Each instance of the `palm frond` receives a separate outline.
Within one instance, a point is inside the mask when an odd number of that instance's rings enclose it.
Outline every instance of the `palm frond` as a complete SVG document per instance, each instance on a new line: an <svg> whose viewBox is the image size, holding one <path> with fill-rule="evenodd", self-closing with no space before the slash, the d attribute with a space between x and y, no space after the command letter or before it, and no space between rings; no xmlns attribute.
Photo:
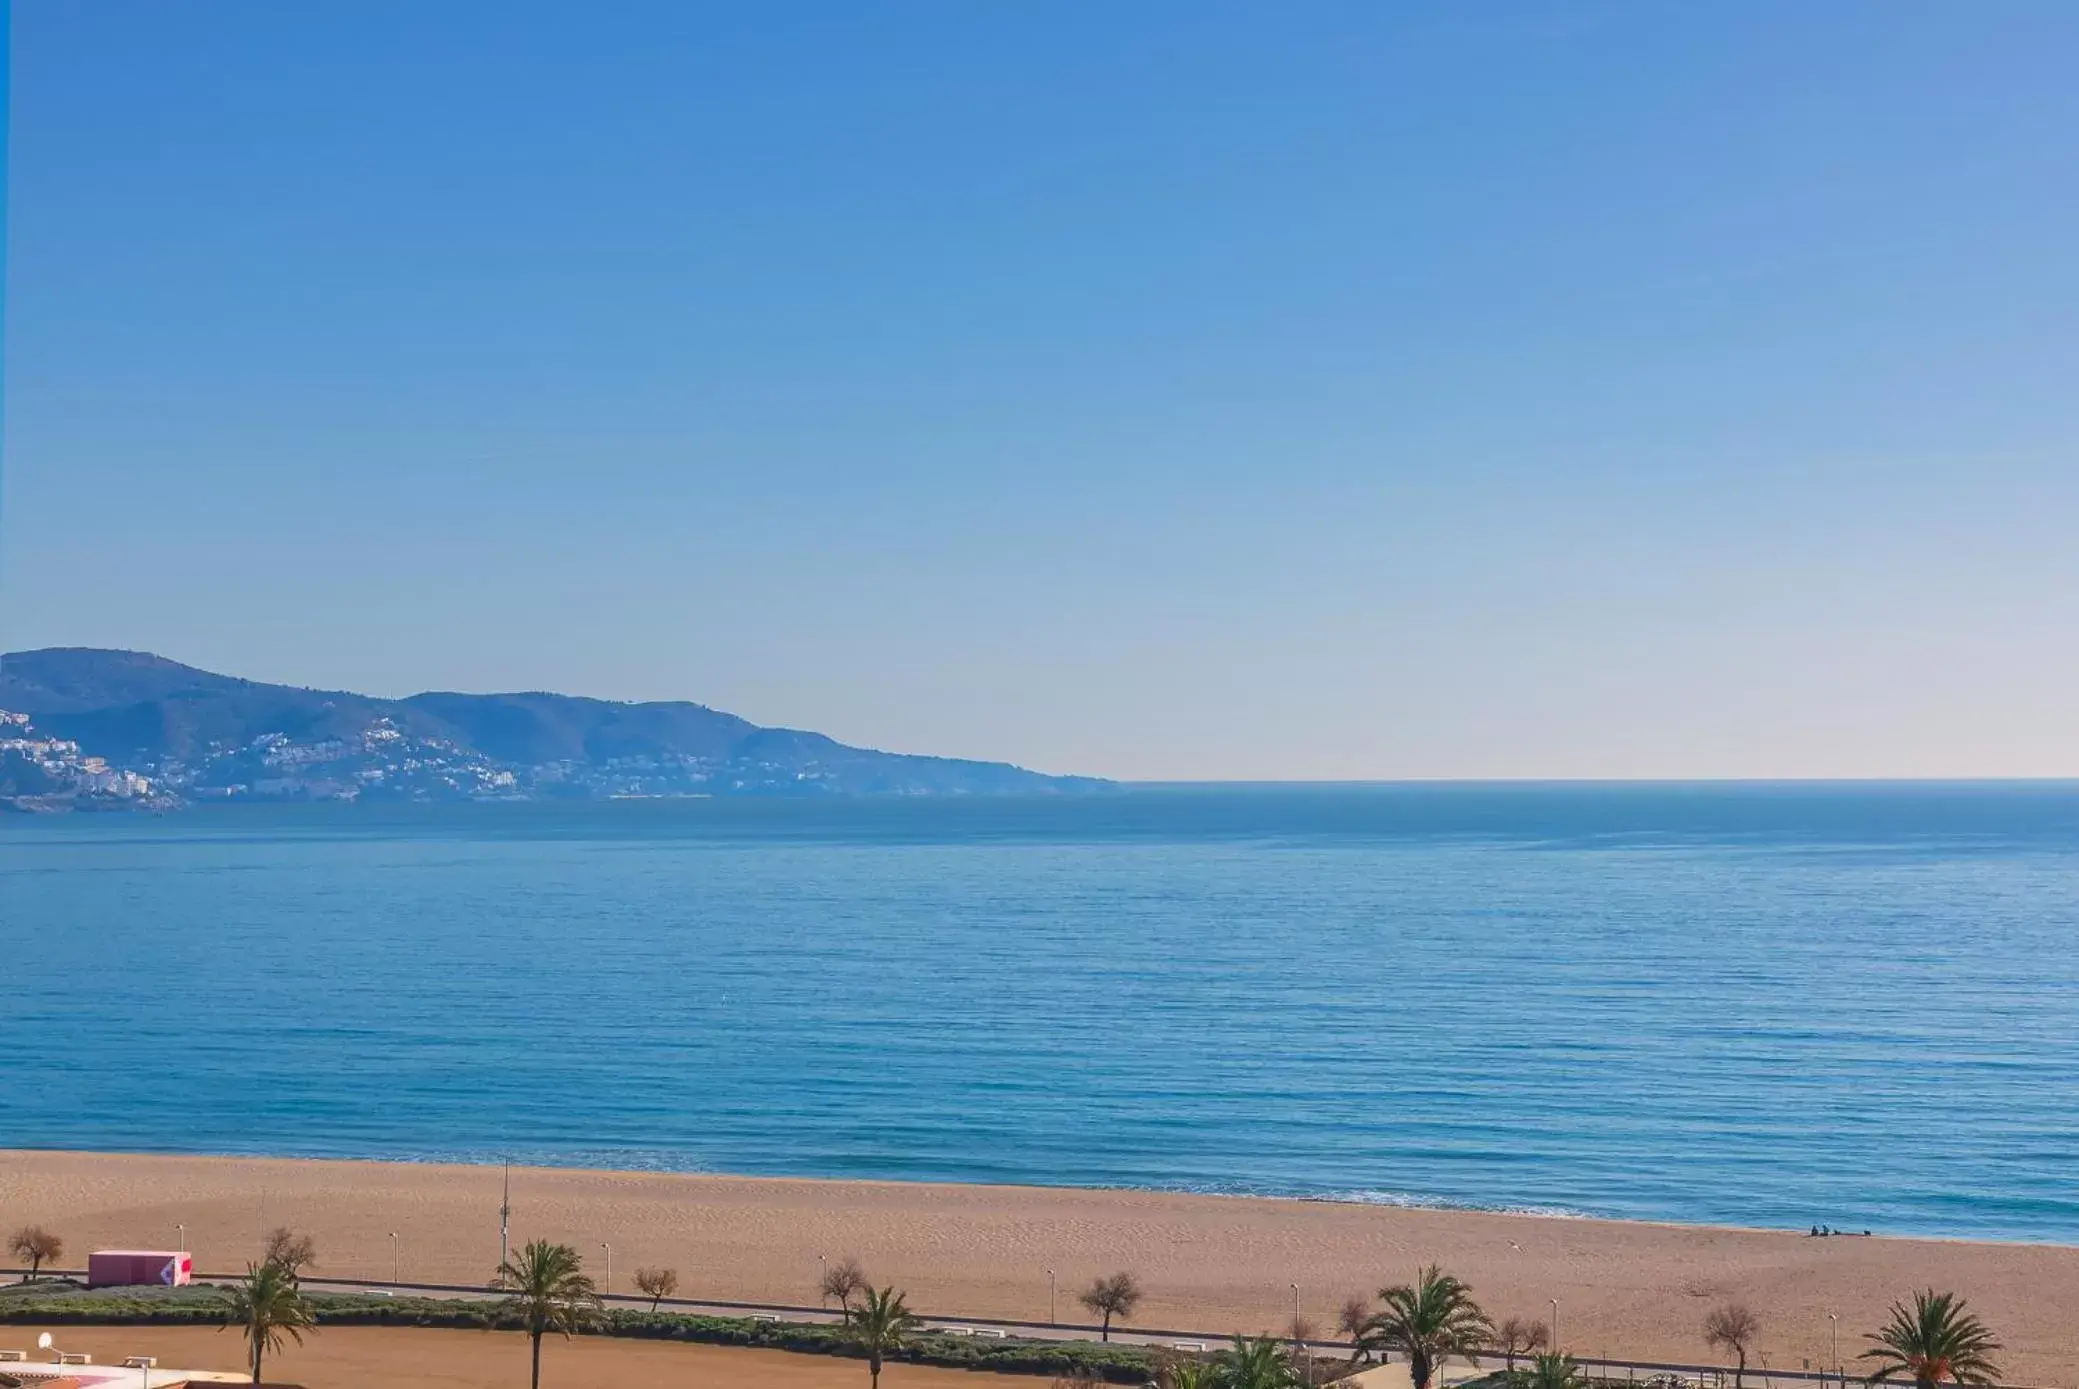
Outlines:
<svg viewBox="0 0 2079 1389"><path fill-rule="evenodd" d="M1220 1389L1294 1389L1302 1382L1293 1368L1285 1347L1278 1339L1269 1336L1254 1338L1238 1335L1232 1348L1220 1352L1216 1360L1212 1378Z"/></svg>
<svg viewBox="0 0 2079 1389"><path fill-rule="evenodd" d="M508 1294L503 1307L517 1315L531 1332L556 1331L567 1337L596 1324L604 1308L593 1280L583 1272L582 1258L572 1246L534 1240L501 1266L493 1286Z"/></svg>
<svg viewBox="0 0 2079 1389"><path fill-rule="evenodd" d="M1541 1353L1534 1357L1530 1371L1523 1381L1525 1389L1588 1389L1589 1381L1572 1358L1558 1353Z"/></svg>
<svg viewBox="0 0 2079 1389"><path fill-rule="evenodd" d="M1984 1386L1996 1384L2001 1371L1990 1357L2002 1346L1985 1325L1955 1294L1929 1289L1915 1294L1911 1308L1902 1301L1893 1304L1888 1324L1865 1338L1874 1344L1858 1358L1873 1363L1869 1378L1873 1383L1908 1377L1921 1387L1947 1383Z"/></svg>
<svg viewBox="0 0 2079 1389"><path fill-rule="evenodd" d="M1433 1265L1419 1271L1415 1283L1382 1288L1379 1295L1383 1309L1370 1320L1362 1346L1407 1354L1415 1389L1426 1389L1437 1367L1447 1358L1456 1357L1478 1366L1480 1354L1494 1342L1494 1327L1473 1298L1469 1286Z"/></svg>
<svg viewBox="0 0 2079 1389"><path fill-rule="evenodd" d="M892 1287L878 1290L867 1287L859 1295L859 1303L846 1312L844 1323L848 1336L870 1353L883 1354L897 1348L923 1324L907 1307L904 1294Z"/></svg>
<svg viewBox="0 0 2079 1389"><path fill-rule="evenodd" d="M304 1331L316 1326L315 1308L301 1291L293 1270L272 1260L248 1266L247 1276L232 1286L226 1324L240 1328L247 1343L247 1360L258 1382L260 1364L266 1354L279 1352L289 1340L301 1345Z"/></svg>

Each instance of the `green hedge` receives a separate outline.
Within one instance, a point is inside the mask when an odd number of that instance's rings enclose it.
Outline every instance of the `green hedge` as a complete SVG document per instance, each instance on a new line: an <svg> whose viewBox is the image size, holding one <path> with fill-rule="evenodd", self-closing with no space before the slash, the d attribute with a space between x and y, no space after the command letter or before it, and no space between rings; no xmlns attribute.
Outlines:
<svg viewBox="0 0 2079 1389"><path fill-rule="evenodd" d="M89 1291L67 1281L0 1287L0 1324L34 1322L49 1324L155 1325L222 1324L229 1302L223 1290L203 1284L171 1289L118 1288ZM1142 1384L1154 1377L1154 1359L1146 1347L1094 1343L958 1337L924 1333L891 1358L926 1365L1019 1374L1096 1378L1119 1384ZM858 1353L837 1327L829 1324L776 1322L615 1308L609 1311L597 1334L856 1357ZM520 1329L495 1301L338 1293L310 1294L320 1325L416 1326L464 1329Z"/></svg>

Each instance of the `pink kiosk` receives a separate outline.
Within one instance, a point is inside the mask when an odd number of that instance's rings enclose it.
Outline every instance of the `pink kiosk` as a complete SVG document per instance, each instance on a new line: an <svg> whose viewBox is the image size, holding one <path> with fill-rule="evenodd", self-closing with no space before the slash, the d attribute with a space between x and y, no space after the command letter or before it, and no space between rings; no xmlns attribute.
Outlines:
<svg viewBox="0 0 2079 1389"><path fill-rule="evenodd" d="M192 1281L192 1255L186 1251L100 1250L89 1255L87 1285L91 1288L110 1286L143 1285L180 1286Z"/></svg>

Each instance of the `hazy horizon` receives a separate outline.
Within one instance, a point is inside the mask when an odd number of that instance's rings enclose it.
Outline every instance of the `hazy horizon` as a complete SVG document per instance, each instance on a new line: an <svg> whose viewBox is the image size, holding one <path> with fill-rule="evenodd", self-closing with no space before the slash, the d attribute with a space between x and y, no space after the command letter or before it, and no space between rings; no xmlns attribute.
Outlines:
<svg viewBox="0 0 2079 1389"><path fill-rule="evenodd" d="M9 15L5 453L0 458L0 648L116 646L247 678L380 695L493 688L692 702L858 744L1157 783L2042 779L2079 777L2079 448L2079 194L2079 13L2061 6L1769 5L1732 14L1617 3L1311 10L1156 4L1122 13L919 4L746 13L635 1L577 22L549 3L281 7L232 0L197 11L114 0L91 7L19 3Z"/></svg>

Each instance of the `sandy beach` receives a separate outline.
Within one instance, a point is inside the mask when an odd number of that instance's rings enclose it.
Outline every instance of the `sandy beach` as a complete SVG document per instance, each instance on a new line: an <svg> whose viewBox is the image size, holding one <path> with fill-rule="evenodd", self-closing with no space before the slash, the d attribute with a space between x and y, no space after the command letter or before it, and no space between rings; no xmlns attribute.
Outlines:
<svg viewBox="0 0 2079 1389"><path fill-rule="evenodd" d="M1136 1323L1209 1332L1263 1331L1288 1324L1296 1282L1305 1314L1327 1328L1343 1299L1407 1277L1434 1259L1469 1281L1492 1314L1544 1319L1558 1298L1561 1342L1577 1355L1696 1361L1711 1358L1698 1331L1707 1310L1724 1300L1744 1300L1763 1318L1760 1351L1776 1369L1826 1365L1836 1314L1843 1358L1852 1356L1892 1299L1929 1285L1960 1291L2002 1336L2009 1383L2079 1387L2079 1247L1871 1238L1811 1238L1802 1234L1157 1193L513 1169L513 1241L543 1237L575 1243L601 1273L610 1243L617 1292L644 1263L678 1268L683 1296L814 1305L821 1258L858 1257L875 1280L907 1288L912 1305L928 1313L1047 1320L1050 1268L1057 1278L1061 1319L1082 1319L1071 1292L1096 1275L1129 1268L1148 1289ZM0 1227L39 1222L65 1238L67 1267L96 1247L172 1247L180 1225L202 1271L242 1269L266 1227L287 1224L315 1235L320 1275L390 1279L393 1230L403 1281L483 1283L498 1261L500 1180L498 1167L22 1152L0 1153Z"/></svg>

